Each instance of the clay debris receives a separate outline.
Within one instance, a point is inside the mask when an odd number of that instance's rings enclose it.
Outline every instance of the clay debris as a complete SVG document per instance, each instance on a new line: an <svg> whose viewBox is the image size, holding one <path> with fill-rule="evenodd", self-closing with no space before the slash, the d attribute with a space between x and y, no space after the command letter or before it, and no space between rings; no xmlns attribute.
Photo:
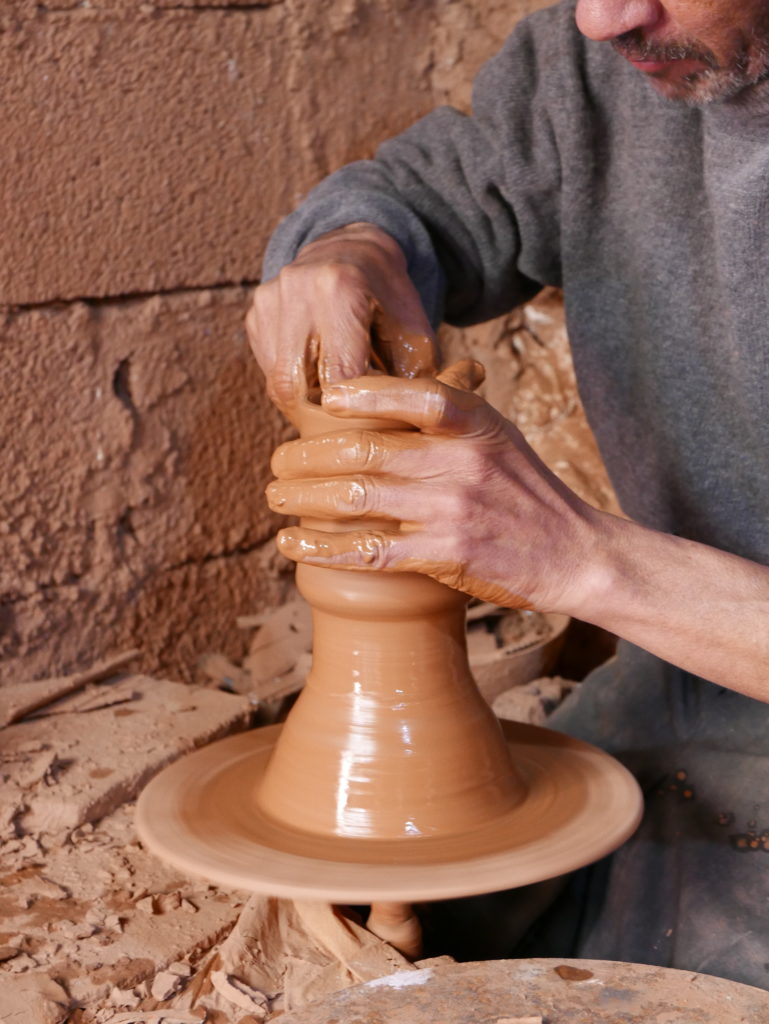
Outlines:
<svg viewBox="0 0 769 1024"><path fill-rule="evenodd" d="M221 688L243 694L250 694L256 702L270 701L287 696L299 690L304 683L311 664L312 626L310 608L298 595L274 611L262 615L242 616L237 619L239 628L255 630L250 643L249 652L241 666L236 665L221 654L211 653L203 656L198 663L204 674Z"/></svg>
<svg viewBox="0 0 769 1024"><path fill-rule="evenodd" d="M550 715L579 683L559 677L542 677L526 684L508 689L495 698L492 704L492 709L499 718L536 725L544 725Z"/></svg>
<svg viewBox="0 0 769 1024"><path fill-rule="evenodd" d="M140 651L133 649L101 661L85 671L66 676L28 682L6 684L0 688L0 727L13 723L40 709L50 705L59 699L80 690L88 684L108 678L138 658Z"/></svg>
<svg viewBox="0 0 769 1024"><path fill-rule="evenodd" d="M137 675L94 684L104 665L80 676L77 687L63 695L57 685L48 691L53 703L27 707L28 717L5 727L0 734L0 770L5 798L1 817L4 837L0 850L0 1022L8 1024L197 1024L207 1020L222 1024L257 1024L327 993L398 970L414 969L401 955L364 928L360 922L327 905L262 899L179 875L143 849L134 830L134 798L146 780L167 763L193 748L248 726L253 706L248 698Z"/></svg>
<svg viewBox="0 0 769 1024"><path fill-rule="evenodd" d="M522 1016L498 1018L495 1022L495 1024L544 1024L543 1017L540 1015L530 1016Z"/></svg>
<svg viewBox="0 0 769 1024"><path fill-rule="evenodd" d="M136 656L130 652L76 676L8 688L34 692L33 700L17 701L14 692L4 706L10 717L28 716L5 727L0 734L0 773L4 796L0 821L0 914L4 925L0 939L0 1019L5 1024L63 1024L101 1024L117 1012L152 1011L184 990L194 972L194 963L225 937L236 921L246 897L180 876L143 851L134 831L132 801L145 782L164 765L191 749L249 725L251 704L240 697L138 675L97 683Z"/></svg>
<svg viewBox="0 0 769 1024"><path fill-rule="evenodd" d="M365 929L354 912L311 901L291 901L252 896L244 907L236 924L211 960L201 968L188 989L172 1002L175 1008L195 1008L232 1016L233 1021L241 1021L239 1014L247 1013L249 1022L266 1021L341 989L399 971L415 969L422 964L413 965L386 943ZM454 962L449 958L441 958L441 962Z"/></svg>
<svg viewBox="0 0 769 1024"><path fill-rule="evenodd" d="M241 698L145 676L128 676L111 683L100 684L92 690L86 703L78 693L58 700L54 714L5 726L0 754L0 771L5 797L0 815L0 835L13 842L42 832L55 833L95 821L123 803L136 797L145 783L165 765L182 754L212 740L248 726L251 706Z"/></svg>
<svg viewBox="0 0 769 1024"><path fill-rule="evenodd" d="M152 1011L120 1013L109 1018L106 1024L201 1024L206 1019L199 1014L183 1012L178 1012L171 1010L156 1010Z"/></svg>

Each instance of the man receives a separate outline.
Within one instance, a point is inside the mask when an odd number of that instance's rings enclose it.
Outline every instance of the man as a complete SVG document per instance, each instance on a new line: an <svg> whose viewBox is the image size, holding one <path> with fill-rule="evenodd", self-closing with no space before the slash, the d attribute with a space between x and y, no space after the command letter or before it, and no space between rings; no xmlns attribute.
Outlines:
<svg viewBox="0 0 769 1024"><path fill-rule="evenodd" d="M608 863L578 877L528 944L529 952L636 960L714 973L767 987L769 978L769 692L769 288L769 4L762 0L571 0L525 19L477 79L472 118L441 108L381 147L376 160L350 165L322 183L275 234L247 326L273 398L287 411L318 378L326 407L341 417L336 441L294 443L278 451L269 502L287 514L331 514L326 495L344 481L348 502L333 515L390 517L393 532L351 531L345 549L330 556L323 534L292 527L281 534L281 549L294 559L395 571L416 568L465 591L505 604L561 611L598 624L622 637L617 661L595 673L557 714L554 725L613 751L634 770L647 792L647 816L638 834ZM575 366L587 412L628 522L588 508L543 466L513 427L470 393L476 371L461 365L435 380L433 328L442 317L461 325L488 319L530 298L547 283L563 287ZM343 416L362 413L408 421L423 431L408 446L344 429ZM396 375L364 379L372 335L381 361ZM300 484L309 444L321 478Z"/></svg>

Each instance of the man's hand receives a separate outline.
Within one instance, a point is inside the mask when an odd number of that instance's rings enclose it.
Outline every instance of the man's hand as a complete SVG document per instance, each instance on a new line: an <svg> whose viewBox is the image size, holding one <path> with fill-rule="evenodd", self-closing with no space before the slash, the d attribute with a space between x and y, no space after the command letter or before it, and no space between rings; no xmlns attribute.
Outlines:
<svg viewBox="0 0 769 1024"><path fill-rule="evenodd" d="M305 397L309 390L366 374L371 362L397 376L414 377L433 374L436 362L436 341L417 293L408 276L404 254L394 239L371 224L354 224L325 235L303 248L294 262L283 269L278 277L257 288L246 322L251 348L266 377L269 396L290 419L294 405Z"/></svg>
<svg viewBox="0 0 769 1024"><path fill-rule="evenodd" d="M280 550L294 560L331 566L425 573L455 588L502 605L557 610L578 605L581 568L590 564L591 518L597 514L566 487L542 464L515 426L468 389L483 379L478 365L470 361L449 369L440 378L406 381L375 375L328 386L323 393L323 408L339 416L365 416L411 424L420 432L342 430L338 433L284 444L274 453L272 467L278 479L267 488L269 506L286 514L323 519L378 520L369 531L358 522L349 532L333 533L294 526L279 534Z"/></svg>
<svg viewBox="0 0 769 1024"><path fill-rule="evenodd" d="M297 561L362 570L419 571L470 594L503 605L564 612L598 625L695 674L769 703L769 568L689 540L657 532L587 506L545 467L515 427L467 389L475 385L471 363L450 368L438 378L407 381L372 375L325 388L323 407L340 417L372 417L414 425L419 432L348 430L282 445L272 458L277 480L267 487L272 509L297 516L353 521L347 533L291 527L278 534L281 551Z"/></svg>

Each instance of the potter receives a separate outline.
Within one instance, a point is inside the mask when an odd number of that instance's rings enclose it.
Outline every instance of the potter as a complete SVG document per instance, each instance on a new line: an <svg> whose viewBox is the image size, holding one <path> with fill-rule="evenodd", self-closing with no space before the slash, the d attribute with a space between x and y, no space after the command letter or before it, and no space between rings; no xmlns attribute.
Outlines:
<svg viewBox="0 0 769 1024"><path fill-rule="evenodd" d="M525 19L476 79L471 113L442 106L381 147L374 158L344 167L322 182L274 232L248 320L250 342L275 399L288 411L316 380L339 426L309 478L298 464L316 455L301 446L278 456L272 497L284 510L326 512L330 492L342 501L351 536L329 542L319 520L283 535L286 552L306 564L354 567L356 575L417 569L447 583L509 603L562 611L602 626L621 637L616 660L598 670L554 713L552 725L623 757L647 790L647 816L639 832L610 863L578 877L529 937L528 953L634 960L717 973L765 987L769 904L763 900L765 865L735 847L722 821L739 821L738 835L769 828L769 520L769 418L766 414L769 230L769 22L765 0L564 0ZM580 395L626 519L586 507L542 465L514 428L451 382L436 381L435 329L442 319L463 327L508 313L548 285L562 289ZM407 422L420 436L406 443L345 431L345 418L362 414ZM697 798L679 805L666 781L685 769ZM393 323L424 342L398 360ZM371 364L395 376L368 380Z"/></svg>

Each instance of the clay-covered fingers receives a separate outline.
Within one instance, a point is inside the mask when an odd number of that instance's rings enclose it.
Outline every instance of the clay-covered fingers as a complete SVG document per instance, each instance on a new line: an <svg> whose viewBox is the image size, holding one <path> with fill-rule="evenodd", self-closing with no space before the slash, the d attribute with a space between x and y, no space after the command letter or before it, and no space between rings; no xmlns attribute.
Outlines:
<svg viewBox="0 0 769 1024"><path fill-rule="evenodd" d="M246 322L247 332L252 350L265 375L268 395L288 415L315 384L344 379L365 373L369 365L372 304L367 291L361 289L358 273L352 268L332 266L314 267L296 264L285 268L277 278L257 288Z"/></svg>
<svg viewBox="0 0 769 1024"><path fill-rule="evenodd" d="M279 275L256 289L246 323L251 348L266 377L269 395L288 414L316 382L323 386L365 374L372 362L399 375L414 377L434 372L437 356L435 339L417 292L408 275L405 256L394 239L371 224L353 224L322 236L302 248L295 261L282 269ZM380 351L372 351L372 341Z"/></svg>
<svg viewBox="0 0 769 1024"><path fill-rule="evenodd" d="M374 518L413 523L424 520L430 501L423 484L375 476L358 476L303 480L276 480L266 488L267 501L273 511L292 516L337 520Z"/></svg>
<svg viewBox="0 0 769 1024"><path fill-rule="evenodd" d="M279 550L288 558L306 564L360 571L417 572L427 575L452 588L501 606L531 609L532 604L505 584L504 580L485 579L474 575L469 569L468 563L451 558L424 552L424 541L419 531L354 530L333 534L296 525L280 531L277 538ZM439 544L436 550L444 546Z"/></svg>
<svg viewBox="0 0 769 1024"><path fill-rule="evenodd" d="M430 447L430 440L416 432L406 431L381 432L357 429L284 443L274 451L271 461L271 469L278 479L304 479L315 476L321 477L368 473L410 474L418 471L422 464L419 457Z"/></svg>
<svg viewBox="0 0 769 1024"><path fill-rule="evenodd" d="M503 420L491 407L471 391L450 386L437 378L422 378L406 380L385 376L368 376L338 383L325 389L322 396L323 408L340 417L370 416L385 420L404 422L429 434L442 434L468 437L496 431ZM458 378L472 380L472 369L457 370Z"/></svg>
<svg viewBox="0 0 769 1024"><path fill-rule="evenodd" d="M385 570L393 568L404 556L403 550L405 539L396 532L389 533L381 530L353 530L342 533L329 533L299 526L285 528L277 534L278 549L287 557L295 561L332 567L366 570Z"/></svg>
<svg viewBox="0 0 769 1024"><path fill-rule="evenodd" d="M367 373L371 356L371 331L375 302L365 273L355 266L344 264L331 264L320 268L314 268L314 288L313 311L319 342L317 370L321 387Z"/></svg>
<svg viewBox="0 0 769 1024"><path fill-rule="evenodd" d="M439 362L439 355L437 341L425 314L415 289L402 289L398 297L398 317L390 315L379 308L375 309L373 323L374 364L395 376L409 378L434 375Z"/></svg>

